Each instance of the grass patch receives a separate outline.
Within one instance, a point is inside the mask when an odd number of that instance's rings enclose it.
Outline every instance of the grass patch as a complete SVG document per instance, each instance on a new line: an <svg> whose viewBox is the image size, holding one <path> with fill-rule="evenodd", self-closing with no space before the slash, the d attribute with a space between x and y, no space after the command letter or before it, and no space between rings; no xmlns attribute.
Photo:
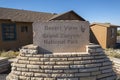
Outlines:
<svg viewBox="0 0 120 80"><path fill-rule="evenodd" d="M106 49L105 52L105 54L111 57L118 58L120 59L120 49L115 49L109 48L111 49Z"/></svg>
<svg viewBox="0 0 120 80"><path fill-rule="evenodd" d="M18 56L19 52L13 51L0 51L0 57L3 57L14 58L17 56Z"/></svg>

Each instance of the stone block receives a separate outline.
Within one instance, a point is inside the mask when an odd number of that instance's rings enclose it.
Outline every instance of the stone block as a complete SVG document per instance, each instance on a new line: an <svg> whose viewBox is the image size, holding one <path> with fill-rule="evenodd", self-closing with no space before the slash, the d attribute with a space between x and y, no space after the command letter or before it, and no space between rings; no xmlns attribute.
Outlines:
<svg viewBox="0 0 120 80"><path fill-rule="evenodd" d="M64 70L64 73L78 73L80 71L77 69L67 69L69 70Z"/></svg>
<svg viewBox="0 0 120 80"><path fill-rule="evenodd" d="M29 60L18 60L18 63L25 64L29 64Z"/></svg>
<svg viewBox="0 0 120 80"><path fill-rule="evenodd" d="M44 78L38 77L31 77L31 80L44 80Z"/></svg>
<svg viewBox="0 0 120 80"><path fill-rule="evenodd" d="M41 58L45 55L41 54L34 54L33 57L37 58Z"/></svg>
<svg viewBox="0 0 120 80"><path fill-rule="evenodd" d="M96 75L94 76L101 74L101 71L94 71L96 72L91 72L91 75Z"/></svg>
<svg viewBox="0 0 120 80"><path fill-rule="evenodd" d="M52 77L57 77L55 78L59 77L63 78L64 77L69 77L67 78L71 77L74 77L74 74L69 74L71 73L67 74L63 73L61 74L62 73L59 74L55 73L57 74L52 74Z"/></svg>
<svg viewBox="0 0 120 80"><path fill-rule="evenodd" d="M53 73L62 73L64 71L62 70L52 70Z"/></svg>
<svg viewBox="0 0 120 80"><path fill-rule="evenodd" d="M54 56L50 54L44 54L44 56L43 54L44 58L49 58Z"/></svg>
<svg viewBox="0 0 120 80"><path fill-rule="evenodd" d="M45 69L52 69L54 67L51 65L40 65L40 68Z"/></svg>
<svg viewBox="0 0 120 80"><path fill-rule="evenodd" d="M54 65L54 69L69 69L69 65Z"/></svg>
<svg viewBox="0 0 120 80"><path fill-rule="evenodd" d="M44 78L44 80L57 80L54 78Z"/></svg>
<svg viewBox="0 0 120 80"><path fill-rule="evenodd" d="M38 65L31 65L27 64L27 68L38 69L41 67Z"/></svg>
<svg viewBox="0 0 120 80"><path fill-rule="evenodd" d="M79 62L81 62L81 64L91 64L92 63L91 60L83 60Z"/></svg>
<svg viewBox="0 0 120 80"><path fill-rule="evenodd" d="M12 67L11 70L15 71L16 69L17 71L17 67Z"/></svg>
<svg viewBox="0 0 120 80"><path fill-rule="evenodd" d="M103 65L104 66L108 65L112 65L112 62L110 61L106 61L108 62L104 62Z"/></svg>
<svg viewBox="0 0 120 80"><path fill-rule="evenodd" d="M97 80L96 77L83 77L85 78L81 78L78 80Z"/></svg>
<svg viewBox="0 0 120 80"><path fill-rule="evenodd" d="M106 65L108 66L104 66L100 67L100 70L103 70L106 69L104 70L112 68L112 65Z"/></svg>
<svg viewBox="0 0 120 80"><path fill-rule="evenodd" d="M102 64L100 63L96 63L92 64L86 64L85 67L88 68L92 68L102 66Z"/></svg>
<svg viewBox="0 0 120 80"><path fill-rule="evenodd" d="M44 70L40 69L29 69L29 72L33 72L40 73L44 72Z"/></svg>
<svg viewBox="0 0 120 80"><path fill-rule="evenodd" d="M39 61L41 59L37 58L31 57L27 60L34 61Z"/></svg>
<svg viewBox="0 0 120 80"><path fill-rule="evenodd" d="M95 59L102 59L107 57L104 55L98 55L100 56L95 56Z"/></svg>
<svg viewBox="0 0 120 80"><path fill-rule="evenodd" d="M44 62L45 65L54 65L56 63L57 64L59 62Z"/></svg>
<svg viewBox="0 0 120 80"><path fill-rule="evenodd" d="M34 76L37 77L51 77L51 74L39 73L34 73Z"/></svg>
<svg viewBox="0 0 120 80"><path fill-rule="evenodd" d="M57 78L57 80L80 80L77 78Z"/></svg>
<svg viewBox="0 0 120 80"><path fill-rule="evenodd" d="M17 71L23 71L27 72L29 70L26 68L17 68Z"/></svg>
<svg viewBox="0 0 120 80"><path fill-rule="evenodd" d="M30 64L33 65L42 65L44 63L40 61L30 61Z"/></svg>
<svg viewBox="0 0 120 80"><path fill-rule="evenodd" d="M38 48L38 46L31 44L25 46L23 46L22 49L28 49L37 50Z"/></svg>
<svg viewBox="0 0 120 80"><path fill-rule="evenodd" d="M30 77L23 76L19 76L19 80L31 80Z"/></svg>
<svg viewBox="0 0 120 80"><path fill-rule="evenodd" d="M101 48L96 48L96 52L103 52L103 49Z"/></svg>
<svg viewBox="0 0 120 80"><path fill-rule="evenodd" d="M106 60L102 59L95 59L90 61L93 63L97 63L104 62Z"/></svg>
<svg viewBox="0 0 120 80"><path fill-rule="evenodd" d="M50 70L46 70L43 72L48 73L60 73L64 71L62 70L52 70L48 69Z"/></svg>
<svg viewBox="0 0 120 80"><path fill-rule="evenodd" d="M111 67L110 69L102 70L102 73L108 73L113 72L113 69Z"/></svg>
<svg viewBox="0 0 120 80"><path fill-rule="evenodd" d="M19 80L19 76L12 74L8 74L10 75L6 77L6 80Z"/></svg>
<svg viewBox="0 0 120 80"><path fill-rule="evenodd" d="M78 68L85 68L85 66L83 65L70 65L70 68L72 69L75 68L73 69Z"/></svg>
<svg viewBox="0 0 120 80"><path fill-rule="evenodd" d="M71 57L73 58L68 58L69 61L75 61L82 60L82 57Z"/></svg>
<svg viewBox="0 0 120 80"><path fill-rule="evenodd" d="M67 61L67 58L50 58L50 61Z"/></svg>
<svg viewBox="0 0 120 80"><path fill-rule="evenodd" d="M62 65L66 65L73 64L73 61L58 61L60 62L56 62L56 64Z"/></svg>
<svg viewBox="0 0 120 80"><path fill-rule="evenodd" d="M99 71L99 67L94 67L96 68L91 68L79 69L79 72L90 72Z"/></svg>
<svg viewBox="0 0 120 80"><path fill-rule="evenodd" d="M46 62L51 60L49 59L51 58L40 58L40 61L46 61Z"/></svg>
<svg viewBox="0 0 120 80"><path fill-rule="evenodd" d="M22 74L22 72L20 71L12 71L13 74L18 75L18 76Z"/></svg>
<svg viewBox="0 0 120 80"><path fill-rule="evenodd" d="M95 53L96 51L96 49L89 49L91 48L87 49L87 52L90 53Z"/></svg>
<svg viewBox="0 0 120 80"><path fill-rule="evenodd" d="M12 63L13 68L14 67L18 67L19 69L19 67L24 68L26 68L26 64L22 64Z"/></svg>
<svg viewBox="0 0 120 80"><path fill-rule="evenodd" d="M36 45L40 46L39 48L39 52L45 53L54 52L58 53L63 52L81 52L85 51L86 47L85 46L89 44L89 22L85 21L81 21L77 22L72 20L68 20L67 23L64 19L64 21L59 21L57 20L55 21L41 22L33 23L33 31L35 32L35 36L32 37L34 37L33 40L33 44Z"/></svg>
<svg viewBox="0 0 120 80"><path fill-rule="evenodd" d="M33 54L25 54L25 57L33 57Z"/></svg>
<svg viewBox="0 0 120 80"><path fill-rule="evenodd" d="M22 76L33 77L34 73L33 75L33 72L22 72Z"/></svg>
<svg viewBox="0 0 120 80"><path fill-rule="evenodd" d="M23 60L28 60L28 57L24 57L18 56L17 59L20 60L18 59Z"/></svg>
<svg viewBox="0 0 120 80"><path fill-rule="evenodd" d="M90 57L82 57L83 60L90 60L95 58L92 56L88 56Z"/></svg>
<svg viewBox="0 0 120 80"><path fill-rule="evenodd" d="M88 73L75 73L75 77L86 77L90 76L90 73L86 72Z"/></svg>
<svg viewBox="0 0 120 80"><path fill-rule="evenodd" d="M38 54L38 50L30 49L20 49L20 53L25 54Z"/></svg>
<svg viewBox="0 0 120 80"><path fill-rule="evenodd" d="M101 74L97 76L98 79L110 76L114 75L111 73L103 73L105 74Z"/></svg>

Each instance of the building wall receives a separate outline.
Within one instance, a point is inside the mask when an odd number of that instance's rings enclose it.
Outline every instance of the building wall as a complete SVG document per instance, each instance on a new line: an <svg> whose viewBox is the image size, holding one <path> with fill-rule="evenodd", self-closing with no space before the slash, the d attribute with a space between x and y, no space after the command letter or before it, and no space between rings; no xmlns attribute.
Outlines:
<svg viewBox="0 0 120 80"><path fill-rule="evenodd" d="M107 31L108 32L107 35L107 48L114 48L116 43L117 35L117 27L112 27L112 26L108 28ZM112 29L114 29L113 37L112 35Z"/></svg>
<svg viewBox="0 0 120 80"><path fill-rule="evenodd" d="M106 27L102 27L99 25L94 25L92 26L91 27L91 33L89 34L91 34L90 38L90 42L100 44L103 49L105 49L107 47L106 43L107 45L106 41L107 43L107 28ZM92 33L93 33L93 34L92 35Z"/></svg>
<svg viewBox="0 0 120 80"><path fill-rule="evenodd" d="M14 49L18 48L17 49L21 47L22 46L27 45L25 44L29 44L33 42L32 39L33 41L32 34L33 36L32 29L32 23L18 22L12 22L9 20L0 20L0 50L5 50ZM16 40L8 41L4 41L2 38L2 23L8 23L6 24L10 23L11 24L12 23L16 25ZM24 26L28 26L28 32L21 32L21 27Z"/></svg>

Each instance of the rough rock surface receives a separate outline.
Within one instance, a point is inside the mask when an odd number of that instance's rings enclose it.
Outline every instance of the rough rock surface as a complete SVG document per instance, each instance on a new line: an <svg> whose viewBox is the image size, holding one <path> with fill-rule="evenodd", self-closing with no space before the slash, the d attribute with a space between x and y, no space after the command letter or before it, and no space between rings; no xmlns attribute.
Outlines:
<svg viewBox="0 0 120 80"><path fill-rule="evenodd" d="M100 46L98 45L88 45L87 48L87 52L82 53L70 53L62 54L64 53L56 54L44 54L36 53L35 55L34 51L33 51L33 55L31 52L29 55L29 51L25 52L22 52L22 50L19 56L18 56L16 61L12 64L12 69L11 73L7 76L7 80L114 80L116 79L116 75L112 69L112 62L107 57L104 53ZM32 48L29 50L36 50ZM22 48L25 49L27 48Z"/></svg>

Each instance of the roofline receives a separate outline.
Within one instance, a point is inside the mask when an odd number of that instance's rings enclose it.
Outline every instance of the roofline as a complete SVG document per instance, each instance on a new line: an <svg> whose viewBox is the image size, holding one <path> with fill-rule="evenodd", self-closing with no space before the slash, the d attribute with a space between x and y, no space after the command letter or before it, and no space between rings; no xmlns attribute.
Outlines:
<svg viewBox="0 0 120 80"><path fill-rule="evenodd" d="M87 21L79 15L77 13L72 10L66 12L65 13L59 14L58 14L49 19L49 21L54 19L55 18L56 18L67 13L74 12L72 13L76 13L74 14L76 15L82 19L83 21Z"/></svg>
<svg viewBox="0 0 120 80"><path fill-rule="evenodd" d="M10 9L14 10L25 11L38 13L43 13L50 14L54 14L55 13L43 12L39 11L41 12L37 11L29 10L25 9L21 9L11 8L6 7L8 8L2 7L0 7L0 8L5 9Z"/></svg>
<svg viewBox="0 0 120 80"><path fill-rule="evenodd" d="M119 25L113 25L109 23L107 24L110 26L105 25L103 25L108 23L93 23L91 24L90 25L91 28L93 25L99 25L103 27L109 27L113 26L116 27L120 27Z"/></svg>

